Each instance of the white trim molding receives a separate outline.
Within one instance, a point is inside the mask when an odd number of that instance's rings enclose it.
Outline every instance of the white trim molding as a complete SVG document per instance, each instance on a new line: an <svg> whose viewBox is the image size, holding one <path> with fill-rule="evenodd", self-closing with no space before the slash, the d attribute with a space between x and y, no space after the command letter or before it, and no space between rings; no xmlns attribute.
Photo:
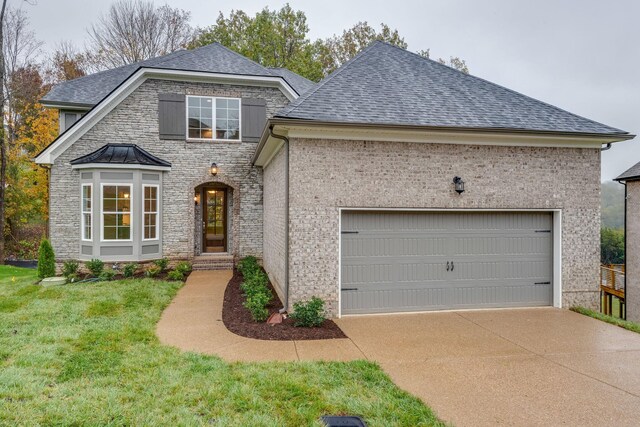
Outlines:
<svg viewBox="0 0 640 427"><path fill-rule="evenodd" d="M140 68L135 72L90 110L76 123L36 156L34 160L36 164L54 164L56 158L65 151L76 141L125 99L147 79L155 79L177 81L190 81L229 84L237 84L250 86L278 88L290 101L295 99L299 96L294 89L280 76L257 76L239 75L193 71L188 71L148 68Z"/></svg>

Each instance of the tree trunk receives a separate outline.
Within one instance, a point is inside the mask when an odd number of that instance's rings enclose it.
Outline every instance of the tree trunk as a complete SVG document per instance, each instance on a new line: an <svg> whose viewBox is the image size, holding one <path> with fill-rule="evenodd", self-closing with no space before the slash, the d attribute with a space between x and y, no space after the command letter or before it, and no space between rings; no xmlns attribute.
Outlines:
<svg viewBox="0 0 640 427"><path fill-rule="evenodd" d="M5 12L7 0L2 0L2 4L0 12L0 265L4 264L5 260L5 201L7 154L5 136L5 81L6 77L5 72L4 41L4 24Z"/></svg>

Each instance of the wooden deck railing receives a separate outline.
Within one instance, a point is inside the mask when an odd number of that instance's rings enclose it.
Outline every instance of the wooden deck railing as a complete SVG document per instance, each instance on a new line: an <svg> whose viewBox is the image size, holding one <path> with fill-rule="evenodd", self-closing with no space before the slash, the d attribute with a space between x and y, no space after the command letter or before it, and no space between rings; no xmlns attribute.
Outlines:
<svg viewBox="0 0 640 427"><path fill-rule="evenodd" d="M601 265L601 282L600 286L601 294L601 310L604 314L613 315L613 298L617 298L619 301L619 317L624 319L626 314L625 305L625 266L622 264L608 264L606 265Z"/></svg>

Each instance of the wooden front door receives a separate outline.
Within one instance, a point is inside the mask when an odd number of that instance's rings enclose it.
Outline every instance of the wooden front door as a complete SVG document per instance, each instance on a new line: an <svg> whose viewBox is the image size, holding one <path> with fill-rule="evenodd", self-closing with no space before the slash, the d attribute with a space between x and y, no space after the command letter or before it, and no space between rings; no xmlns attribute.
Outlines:
<svg viewBox="0 0 640 427"><path fill-rule="evenodd" d="M227 194L226 189L214 188L205 188L203 192L204 203L202 204L203 208L203 252L211 253L214 252L226 252L227 248L227 235L226 218L227 204L226 206Z"/></svg>

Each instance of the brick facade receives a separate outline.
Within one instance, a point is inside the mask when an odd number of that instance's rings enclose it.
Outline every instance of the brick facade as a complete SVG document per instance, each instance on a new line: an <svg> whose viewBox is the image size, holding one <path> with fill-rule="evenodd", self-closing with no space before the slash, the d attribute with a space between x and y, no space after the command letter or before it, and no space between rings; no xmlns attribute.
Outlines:
<svg viewBox="0 0 640 427"><path fill-rule="evenodd" d="M640 322L640 181L630 181L626 182L627 194L626 219L626 254L625 256L626 266L625 276L626 280L626 292L625 296L627 319L636 322Z"/></svg>
<svg viewBox="0 0 640 427"><path fill-rule="evenodd" d="M233 251L236 256L255 255L262 258L262 169L251 165L251 159L256 147L256 143L234 142L195 142L160 140L158 136L158 93L167 93L254 98L266 99L267 117L271 116L289 102L279 89L271 88L201 83L176 82L161 80L147 80L104 118L80 138L67 150L57 158L51 170L50 199L50 237L58 259L78 259L80 228L80 187L79 172L71 169L70 160L95 151L107 143L134 143L156 156L172 163L172 171L164 172L162 202L164 209L162 217L163 243L163 255L173 258L189 258L193 256L195 248L194 217L194 187L207 182L221 182L230 186L233 199ZM209 165L215 161L221 170L215 179L209 173Z"/></svg>
<svg viewBox="0 0 640 427"><path fill-rule="evenodd" d="M500 146L301 139L293 138L290 144L290 303L316 295L326 299L331 315L338 312L339 220L339 207L520 209L562 209L562 301L564 307L580 305L596 309L598 302L599 265L600 195L600 153L599 149L514 147ZM460 196L453 190L452 178L457 175L466 180L466 192Z"/></svg>

